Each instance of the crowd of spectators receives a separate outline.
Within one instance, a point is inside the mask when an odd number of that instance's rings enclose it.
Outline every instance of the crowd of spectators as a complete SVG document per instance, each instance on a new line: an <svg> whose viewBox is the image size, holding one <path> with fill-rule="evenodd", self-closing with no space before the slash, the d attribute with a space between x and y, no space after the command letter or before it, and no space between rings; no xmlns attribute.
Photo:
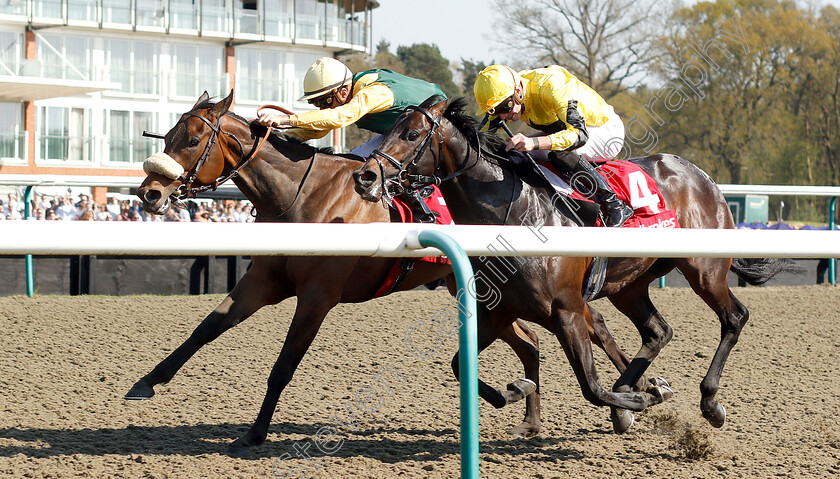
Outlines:
<svg viewBox="0 0 840 479"><path fill-rule="evenodd" d="M30 220L99 221L157 221L180 222L254 222L251 205L246 201L238 200L186 201L180 204L175 204L163 215L157 215L144 212L140 200L126 200L111 196L105 204L99 204L86 194L79 194L76 198L69 194L51 197L41 194L32 199ZM5 199L0 199L0 220L24 220L24 204L15 193L9 193Z"/></svg>

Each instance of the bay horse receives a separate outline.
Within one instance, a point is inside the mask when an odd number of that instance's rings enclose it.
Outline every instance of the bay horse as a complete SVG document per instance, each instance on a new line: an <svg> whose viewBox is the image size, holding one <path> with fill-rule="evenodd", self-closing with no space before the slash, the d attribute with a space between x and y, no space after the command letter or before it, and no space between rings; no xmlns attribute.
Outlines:
<svg viewBox="0 0 840 479"><path fill-rule="evenodd" d="M514 317L537 322L557 336L577 378L584 397L596 406L610 405L614 430L620 434L632 425L632 411L640 411L665 399L662 389L632 390L659 352L672 339L673 331L649 299L649 283L676 268L683 274L694 291L717 315L721 324L721 339L707 373L700 385L702 414L713 427L723 427L727 411L716 399L722 369L750 314L727 286L727 274L730 269L752 285L762 284L791 264L778 259L687 258L610 258L604 284L594 299L605 297L633 322L641 336L642 346L609 392L601 386L593 359L589 339L585 333L583 287L592 258L564 257L519 258L516 268L500 286L501 300L492 310L479 303L478 351L487 347ZM438 183L456 224L509 224L510 219L532 225L577 226L545 201L556 193L532 168L513 165L504 150L506 142L490 132L477 133L475 120L464 113L464 98L437 102L432 97L419 107L407 110L387 134L382 144L354 176L357 192L368 201L379 201L383 194L397 195L405 188L417 187L417 182ZM655 180L669 209L674 209L683 228L734 228L732 216L721 191L707 174L688 161L670 154L631 159ZM476 271L487 268L487 261L471 260ZM457 361L452 364L457 378Z"/></svg>
<svg viewBox="0 0 840 479"><path fill-rule="evenodd" d="M304 143L277 134L267 135L265 127L254 125L230 111L234 92L219 102L210 101L206 91L165 136L165 152L154 155L143 165L148 173L137 192L147 213L164 214L173 200L214 186L230 177L258 212L257 221L362 223L400 221L384 206L362 200L353 190L352 172L361 164L358 160L328 154ZM227 453L241 457L253 446L263 443L280 396L316 335L327 313L339 303L363 302L372 298L397 259L389 258L355 257L312 257L254 256L250 267L226 298L209 314L183 343L136 383L126 395L125 399L151 399L156 385L170 381L181 367L203 346L246 319L262 307L296 296L298 301L285 341L269 376L267 390L256 420L247 432L228 447ZM510 345L525 367L525 376L535 384L538 380L539 353L537 336L523 323L516 322L501 333L502 339ZM451 274L451 266L418 261L395 290L404 291ZM517 380L498 392L504 404L526 397L526 417L533 417L539 409L526 381Z"/></svg>

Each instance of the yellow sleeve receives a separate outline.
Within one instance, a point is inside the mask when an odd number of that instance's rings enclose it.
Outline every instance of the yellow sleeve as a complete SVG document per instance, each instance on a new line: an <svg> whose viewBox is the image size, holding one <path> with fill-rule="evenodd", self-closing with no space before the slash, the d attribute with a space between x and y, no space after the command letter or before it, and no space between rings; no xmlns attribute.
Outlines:
<svg viewBox="0 0 840 479"><path fill-rule="evenodd" d="M331 130L311 130L295 127L297 128L293 128L284 130L279 130L283 133L287 135L295 138L302 141L306 141L314 139L318 139L322 138L328 134Z"/></svg>
<svg viewBox="0 0 840 479"><path fill-rule="evenodd" d="M392 91L383 84L372 84L361 89L345 104L335 108L311 111L296 115L290 116L290 125L302 129L324 132L353 124L367 114L385 111L394 104L394 96Z"/></svg>
<svg viewBox="0 0 840 479"><path fill-rule="evenodd" d="M581 139L584 143L587 138L586 133L575 126L580 122L572 121L569 117L569 99L562 88L548 88L547 91L540 91L541 105L546 109L556 112L556 116L566 125L566 129L557 132L550 135L551 143L551 150L567 150L573 147L576 148L582 146ZM580 116L580 113L576 111L572 114ZM585 123L581 125L585 130Z"/></svg>

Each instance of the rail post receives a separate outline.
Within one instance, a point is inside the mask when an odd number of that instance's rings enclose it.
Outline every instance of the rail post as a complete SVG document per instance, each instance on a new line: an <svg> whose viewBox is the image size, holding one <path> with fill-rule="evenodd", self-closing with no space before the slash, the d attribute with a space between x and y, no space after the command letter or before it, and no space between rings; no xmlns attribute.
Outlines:
<svg viewBox="0 0 840 479"><path fill-rule="evenodd" d="M426 247L434 247L446 254L452 263L457 285L457 295L459 314L459 349L461 429L460 447L461 457L461 479L478 479L479 475L478 387L477 342L477 309L475 296L470 294L467 289L470 280L473 276L472 266L463 248L448 235L434 230L423 230L417 236L420 245Z"/></svg>

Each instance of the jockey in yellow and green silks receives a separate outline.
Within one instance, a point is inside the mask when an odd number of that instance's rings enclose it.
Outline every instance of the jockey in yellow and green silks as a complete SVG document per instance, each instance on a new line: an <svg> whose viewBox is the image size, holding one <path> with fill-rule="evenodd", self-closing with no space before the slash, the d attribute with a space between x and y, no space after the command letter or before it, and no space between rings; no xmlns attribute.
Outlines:
<svg viewBox="0 0 840 479"><path fill-rule="evenodd" d="M355 148L350 152L366 158L382 141L382 135L408 106L417 106L430 97L436 95L446 98L445 94L437 85L383 69L374 69L354 74L341 62L332 58L325 57L319 59L309 68L304 77L304 94L298 101L307 101L320 109L295 115L275 114L264 114L256 121L266 126L292 126L285 133L302 140L322 138L335 129L355 124L359 127L379 134L365 144Z"/></svg>

